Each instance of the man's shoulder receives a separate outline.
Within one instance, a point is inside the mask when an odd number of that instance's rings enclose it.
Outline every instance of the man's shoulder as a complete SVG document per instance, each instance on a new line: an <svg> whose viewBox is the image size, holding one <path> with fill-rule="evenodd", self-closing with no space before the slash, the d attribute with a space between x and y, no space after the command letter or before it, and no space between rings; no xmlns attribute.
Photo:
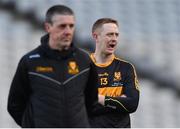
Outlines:
<svg viewBox="0 0 180 129"><path fill-rule="evenodd" d="M90 52L89 51L82 48L77 48L77 51L85 55L85 56L89 56Z"/></svg>
<svg viewBox="0 0 180 129"><path fill-rule="evenodd" d="M127 67L134 67L134 64L131 62L122 58L115 56L115 61L118 62L123 65Z"/></svg>
<svg viewBox="0 0 180 129"><path fill-rule="evenodd" d="M26 60L27 61L33 59L42 57L41 56L41 54L39 46L34 49L26 53L21 59L22 60Z"/></svg>
<svg viewBox="0 0 180 129"><path fill-rule="evenodd" d="M83 57L81 58L85 58L89 60L90 60L90 56L89 58L90 52L86 50L81 48L77 48L78 57L79 56Z"/></svg>

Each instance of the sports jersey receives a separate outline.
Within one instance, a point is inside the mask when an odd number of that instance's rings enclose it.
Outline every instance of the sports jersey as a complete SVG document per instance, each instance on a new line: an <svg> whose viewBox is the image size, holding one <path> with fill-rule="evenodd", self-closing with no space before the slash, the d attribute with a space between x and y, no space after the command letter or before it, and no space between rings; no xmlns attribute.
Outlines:
<svg viewBox="0 0 180 129"><path fill-rule="evenodd" d="M98 104L95 111L95 116L90 118L90 122L92 127L110 127L108 128L115 127L130 127L130 115L128 114L135 112L137 108L139 100L139 89L137 77L136 72L134 66L126 61L120 59L114 56L110 62L103 64L97 64L93 54L89 55L96 66L96 70L98 74L98 80L97 84L98 90L98 94L106 96L105 97L105 105ZM127 97L121 97L121 95L125 95Z"/></svg>

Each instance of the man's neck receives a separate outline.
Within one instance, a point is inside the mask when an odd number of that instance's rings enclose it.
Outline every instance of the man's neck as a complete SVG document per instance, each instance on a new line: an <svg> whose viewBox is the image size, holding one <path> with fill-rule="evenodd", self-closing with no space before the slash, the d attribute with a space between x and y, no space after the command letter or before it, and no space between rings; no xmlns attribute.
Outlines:
<svg viewBox="0 0 180 129"><path fill-rule="evenodd" d="M95 52L94 54L94 58L95 58L97 64L102 64L107 63L111 61L112 61L113 57L114 59L114 54L110 54L110 55L98 53Z"/></svg>

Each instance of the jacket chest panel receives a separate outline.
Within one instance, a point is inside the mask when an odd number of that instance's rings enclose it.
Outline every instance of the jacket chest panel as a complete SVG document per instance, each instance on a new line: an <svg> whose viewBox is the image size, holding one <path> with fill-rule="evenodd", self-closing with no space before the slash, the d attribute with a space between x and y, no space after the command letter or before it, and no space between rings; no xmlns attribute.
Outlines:
<svg viewBox="0 0 180 129"><path fill-rule="evenodd" d="M56 80L60 82L63 82L72 77L78 74L83 70L86 68L80 65L75 59L63 60L62 61L54 60L46 59L48 60L40 60L32 62L31 63L31 64L28 71L31 72L37 73L42 75L47 76Z"/></svg>
<svg viewBox="0 0 180 129"><path fill-rule="evenodd" d="M58 92L65 91L67 96L68 96L71 98L79 93L82 93L79 95L83 95L84 91L87 81L89 73L89 68L87 65L86 67L81 65L76 62L78 61L70 60L62 62L47 60L49 61L43 61L45 62L40 61L33 63L32 64L28 72L29 78L31 85L33 91L38 92L38 88L39 89L42 91L43 88L45 92L49 90L49 91Z"/></svg>

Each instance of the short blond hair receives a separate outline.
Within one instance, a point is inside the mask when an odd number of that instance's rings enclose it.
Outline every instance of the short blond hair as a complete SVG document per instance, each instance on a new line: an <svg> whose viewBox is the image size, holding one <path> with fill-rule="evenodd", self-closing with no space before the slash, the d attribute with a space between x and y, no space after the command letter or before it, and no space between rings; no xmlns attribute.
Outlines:
<svg viewBox="0 0 180 129"><path fill-rule="evenodd" d="M92 33L93 33L99 28L100 28L105 24L109 23L113 23L117 25L118 26L119 26L117 20L110 18L100 18L102 19L98 19L93 25L92 29Z"/></svg>

